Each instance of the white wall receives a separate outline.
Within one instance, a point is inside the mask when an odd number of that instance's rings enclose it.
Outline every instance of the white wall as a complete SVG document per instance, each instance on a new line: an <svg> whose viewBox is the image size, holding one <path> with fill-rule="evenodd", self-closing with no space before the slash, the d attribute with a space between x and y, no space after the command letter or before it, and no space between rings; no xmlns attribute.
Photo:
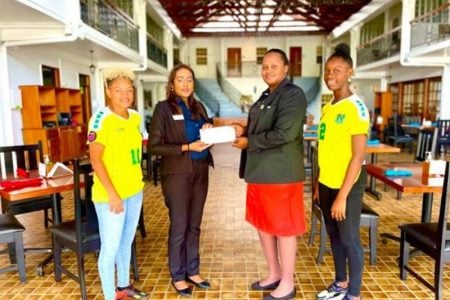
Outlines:
<svg viewBox="0 0 450 300"><path fill-rule="evenodd" d="M66 21L71 19L71 16L74 12L74 8L78 7L79 11L79 1L67 0L57 0L59 1L51 0L22 0L23 3L56 19L60 21ZM75 11L76 14L80 12Z"/></svg>
<svg viewBox="0 0 450 300"><path fill-rule="evenodd" d="M289 56L289 51L290 47L302 47L302 75L307 77L312 76L319 76L320 72L319 66L316 62L316 47L321 46L324 40L324 36L308 35L303 36L263 37L233 37L189 38L186 42L188 64L193 67L198 78L216 78L216 63L227 61L227 48L241 48L242 62L256 62L256 48L260 47L275 48L279 48L285 51ZM208 62L207 66L196 65L196 48L207 48Z"/></svg>
<svg viewBox="0 0 450 300"><path fill-rule="evenodd" d="M13 92L18 92L20 85L42 85L42 79L41 66L44 65L60 69L61 83L62 87L79 89L79 74L90 74L88 66L69 59L60 54L56 55L50 51L43 51L43 48L33 47L15 47L13 48L8 48L9 89ZM13 124L13 129L14 143L19 144L23 142L22 129L22 119L20 109L11 109ZM96 85L91 86L92 95L95 95ZM92 97L92 102L98 102L98 98Z"/></svg>
<svg viewBox="0 0 450 300"><path fill-rule="evenodd" d="M418 79L422 79L431 77L442 76L443 67L409 67L397 65L398 66L391 67L389 72L391 77L390 82L392 83L405 81L409 81Z"/></svg>

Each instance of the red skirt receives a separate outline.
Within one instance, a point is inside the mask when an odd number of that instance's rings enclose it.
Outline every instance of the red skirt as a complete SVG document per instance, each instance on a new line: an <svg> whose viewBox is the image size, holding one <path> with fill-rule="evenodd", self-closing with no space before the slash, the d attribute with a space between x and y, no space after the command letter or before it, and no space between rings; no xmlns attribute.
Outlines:
<svg viewBox="0 0 450 300"><path fill-rule="evenodd" d="M246 220L260 230L275 236L289 236L300 235L306 232L304 203L303 196L303 182L295 182L297 183L279 184L247 184Z"/></svg>

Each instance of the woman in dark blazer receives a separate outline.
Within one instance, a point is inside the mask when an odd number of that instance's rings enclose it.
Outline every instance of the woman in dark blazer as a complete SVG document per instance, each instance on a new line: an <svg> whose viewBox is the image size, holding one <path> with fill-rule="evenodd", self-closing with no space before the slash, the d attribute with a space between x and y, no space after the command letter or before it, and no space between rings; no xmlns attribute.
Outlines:
<svg viewBox="0 0 450 300"><path fill-rule="evenodd" d="M296 293L293 280L297 242L296 236L305 233L305 218L303 198L303 181L305 177L303 161L303 126L307 104L303 91L286 78L289 64L286 54L282 50L276 49L270 49L263 58L261 75L269 87L251 108L249 114L247 128L236 125L237 138L232 146L242 149L240 173L248 184L247 189L246 220L256 227L267 263L269 274L263 279L252 284L252 290L274 290L269 294L265 295L263 299L293 299Z"/></svg>
<svg viewBox="0 0 450 300"><path fill-rule="evenodd" d="M168 253L170 274L172 279L172 284L178 293L183 296L191 296L192 290L188 283L192 283L199 288L207 289L211 285L198 274L200 265L199 248L200 226L208 188L208 169L212 162L209 146L199 140L199 129L211 127L205 109L202 104L193 98L195 77L192 69L188 66L182 64L174 67L170 72L166 92L167 100L159 102L156 106L150 126L149 139L151 153L162 157L160 169L162 186L162 190L169 213L170 220Z"/></svg>

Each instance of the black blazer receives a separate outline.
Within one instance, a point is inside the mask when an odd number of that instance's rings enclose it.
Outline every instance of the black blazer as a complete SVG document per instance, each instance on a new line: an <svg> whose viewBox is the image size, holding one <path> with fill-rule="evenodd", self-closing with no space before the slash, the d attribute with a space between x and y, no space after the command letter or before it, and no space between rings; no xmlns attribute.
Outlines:
<svg viewBox="0 0 450 300"><path fill-rule="evenodd" d="M248 148L242 152L241 161L241 168L246 182L253 183L291 183L305 180L305 175L303 159L304 155L303 148L303 127L307 104L303 90L286 79L271 93L267 89L250 109L247 126Z"/></svg>
<svg viewBox="0 0 450 300"><path fill-rule="evenodd" d="M149 137L150 153L157 155L162 156L160 170L161 174L175 174L188 173L192 172L192 160L188 154L188 152L182 152L181 149L182 144L187 144L188 142L185 131L185 124L184 120L175 120L169 104L167 100L158 102L155 108L150 126ZM213 163L212 156L208 149L208 162L212 165ZM199 102L201 108L205 117L207 114L203 105Z"/></svg>

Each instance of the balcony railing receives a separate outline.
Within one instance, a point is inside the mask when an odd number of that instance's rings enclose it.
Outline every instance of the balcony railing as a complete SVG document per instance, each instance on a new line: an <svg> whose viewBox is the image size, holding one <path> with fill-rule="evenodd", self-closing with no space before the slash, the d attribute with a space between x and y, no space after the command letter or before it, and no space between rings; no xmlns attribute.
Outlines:
<svg viewBox="0 0 450 300"><path fill-rule="evenodd" d="M401 27L397 27L392 30L367 42L367 43L360 45L357 51L357 65L359 66L375 62L384 59L397 55L400 51L401 33Z"/></svg>
<svg viewBox="0 0 450 300"><path fill-rule="evenodd" d="M446 3L424 15L418 17L411 22L411 48L422 45L426 44L430 44L441 40L450 39L450 3Z"/></svg>
<svg viewBox="0 0 450 300"><path fill-rule="evenodd" d="M134 21L127 15L107 1L103 0L80 0L81 15L83 22L103 33L109 37L138 52L139 51L138 38L138 27Z"/></svg>
<svg viewBox="0 0 450 300"><path fill-rule="evenodd" d="M167 69L167 50L165 49L161 46L147 33L147 57L151 60Z"/></svg>

